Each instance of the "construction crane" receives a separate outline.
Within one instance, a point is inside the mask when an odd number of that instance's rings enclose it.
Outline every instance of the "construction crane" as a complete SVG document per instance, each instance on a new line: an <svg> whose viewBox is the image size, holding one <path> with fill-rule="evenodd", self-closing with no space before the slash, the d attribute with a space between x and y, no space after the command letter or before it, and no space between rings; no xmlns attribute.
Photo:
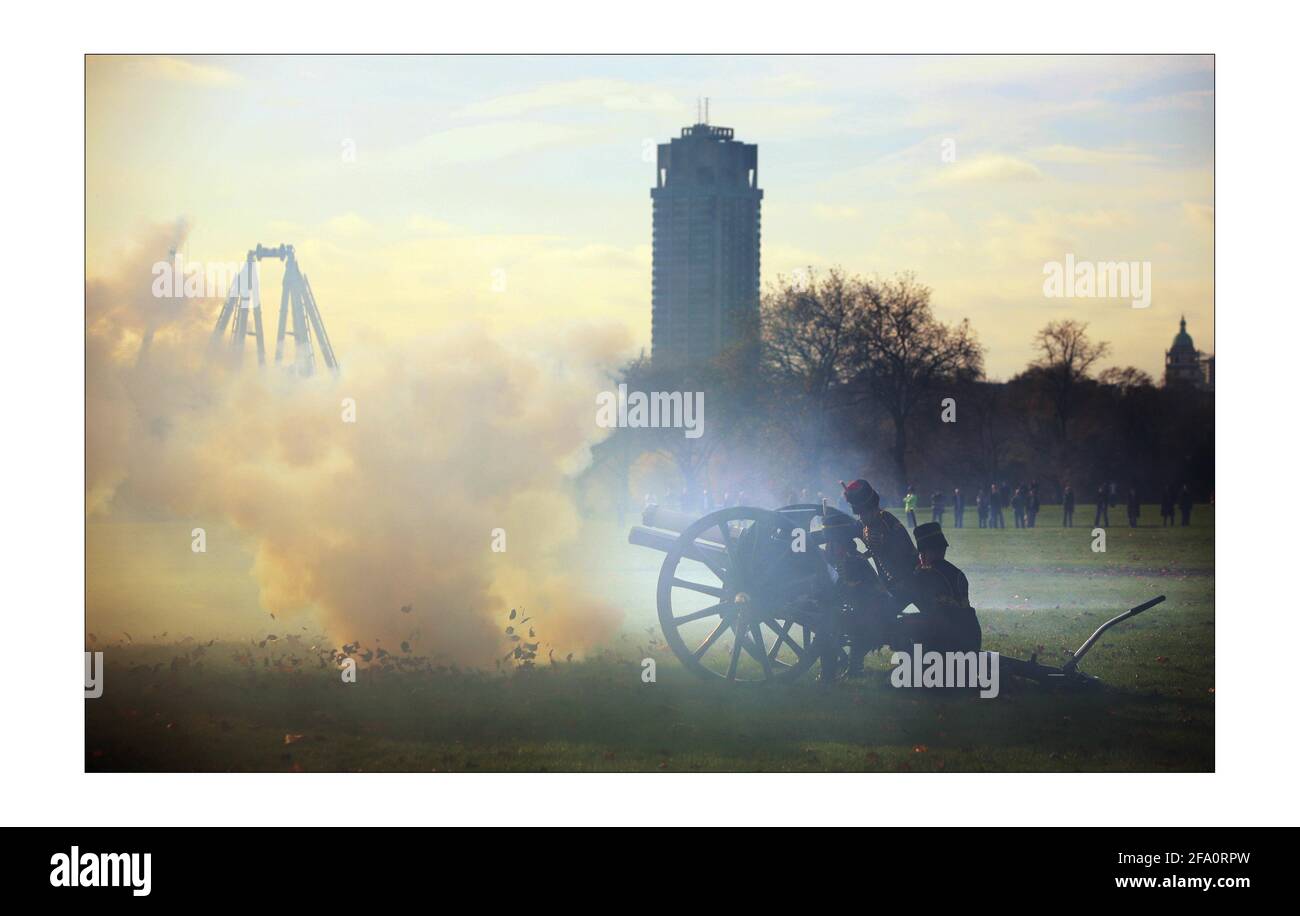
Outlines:
<svg viewBox="0 0 1300 916"><path fill-rule="evenodd" d="M292 245L282 244L274 249L259 244L248 252L245 264L235 279L220 313L210 341L211 353L220 354L225 336L230 335L224 347L233 364L242 364L247 336L255 336L259 366L265 366L265 352L258 273L258 265L264 258L274 258L285 263L275 351L275 365L283 364L286 334L290 335L294 341L293 364L296 374L307 376L314 374L317 350L327 369L337 374L339 366L306 275L299 268Z"/></svg>

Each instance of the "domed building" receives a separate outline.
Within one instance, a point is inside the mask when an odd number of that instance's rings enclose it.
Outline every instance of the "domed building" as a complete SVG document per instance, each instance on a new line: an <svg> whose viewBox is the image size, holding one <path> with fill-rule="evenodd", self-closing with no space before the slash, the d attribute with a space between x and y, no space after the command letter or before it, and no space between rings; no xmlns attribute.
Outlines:
<svg viewBox="0 0 1300 916"><path fill-rule="evenodd" d="M1192 338L1187 332L1185 315L1180 319L1180 329L1166 355L1165 386L1184 386L1213 391L1214 381L1214 355L1202 354L1195 346Z"/></svg>

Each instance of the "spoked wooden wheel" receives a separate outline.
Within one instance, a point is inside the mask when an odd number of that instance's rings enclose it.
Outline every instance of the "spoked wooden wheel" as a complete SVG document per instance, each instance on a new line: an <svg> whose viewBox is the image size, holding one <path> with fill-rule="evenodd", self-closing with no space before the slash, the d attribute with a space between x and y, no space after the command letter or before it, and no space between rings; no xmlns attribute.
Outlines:
<svg viewBox="0 0 1300 916"><path fill-rule="evenodd" d="M809 545L802 551L795 549L796 521L770 510L736 506L708 514L684 530L663 561L658 584L658 613L667 644L687 668L704 677L744 683L794 680L817 661L812 642L819 614L809 597L830 578L822 548Z"/></svg>

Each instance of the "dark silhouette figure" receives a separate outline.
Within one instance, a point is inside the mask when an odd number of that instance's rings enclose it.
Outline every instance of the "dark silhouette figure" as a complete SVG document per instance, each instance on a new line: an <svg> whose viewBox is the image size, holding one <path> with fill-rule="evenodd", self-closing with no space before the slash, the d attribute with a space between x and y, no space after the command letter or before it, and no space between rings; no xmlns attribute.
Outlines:
<svg viewBox="0 0 1300 916"><path fill-rule="evenodd" d="M1162 527L1173 527L1175 524L1175 510L1176 496L1174 486L1170 484L1163 489L1160 509L1162 522Z"/></svg>
<svg viewBox="0 0 1300 916"><path fill-rule="evenodd" d="M944 494L940 491L934 491L931 498L932 510L932 522L942 524L945 507L945 499Z"/></svg>
<svg viewBox="0 0 1300 916"><path fill-rule="evenodd" d="M912 577L912 597L919 613L899 615L896 619L894 642L906 646L918 644L925 650L941 652L977 652L981 646L981 627L969 600L969 583L963 572L945 559L948 545L939 525L932 523L918 527L916 547L919 561Z"/></svg>
<svg viewBox="0 0 1300 916"><path fill-rule="evenodd" d="M965 500L960 488L954 488L953 495L953 500L954 522L956 528L963 528L964 522Z"/></svg>
<svg viewBox="0 0 1300 916"><path fill-rule="evenodd" d="M1131 528L1136 528L1140 514L1140 501L1136 489L1131 487L1129 490L1127 500L1127 512L1129 524Z"/></svg>
<svg viewBox="0 0 1300 916"><path fill-rule="evenodd" d="M1063 502L1063 527L1072 527L1073 523L1073 517L1075 506L1075 494L1071 486L1067 485L1065 488Z"/></svg>
<svg viewBox="0 0 1300 916"><path fill-rule="evenodd" d="M1004 503L1004 491L999 489L998 484L992 484L989 502L989 528L1005 529L1005 524L1003 515Z"/></svg>
<svg viewBox="0 0 1300 916"><path fill-rule="evenodd" d="M1035 527L1036 522L1036 518L1041 506L1037 481L1032 481L1028 492L1026 509L1027 515L1027 527L1031 528Z"/></svg>
<svg viewBox="0 0 1300 916"><path fill-rule="evenodd" d="M1098 487L1096 498L1096 512L1094 522L1094 527L1109 527L1109 519L1108 510L1109 504L1107 488L1103 485Z"/></svg>
<svg viewBox="0 0 1300 916"><path fill-rule="evenodd" d="M1020 529L1026 527L1025 514L1027 500L1023 487L1017 487L1011 498L1011 505L1015 528Z"/></svg>
<svg viewBox="0 0 1300 916"><path fill-rule="evenodd" d="M976 504L978 527L982 529L989 527L989 498L984 489L980 488L977 492L976 497Z"/></svg>
<svg viewBox="0 0 1300 916"><path fill-rule="evenodd" d="M1179 506L1181 513L1181 524L1184 528L1190 525L1190 519L1193 506L1193 498L1190 490L1187 485L1183 485L1179 498Z"/></svg>

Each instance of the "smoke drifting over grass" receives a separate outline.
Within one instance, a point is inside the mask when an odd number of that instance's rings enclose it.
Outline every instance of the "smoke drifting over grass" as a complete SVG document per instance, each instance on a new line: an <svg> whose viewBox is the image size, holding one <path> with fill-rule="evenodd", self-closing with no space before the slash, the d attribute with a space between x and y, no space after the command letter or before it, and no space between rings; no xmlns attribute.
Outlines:
<svg viewBox="0 0 1300 916"><path fill-rule="evenodd" d="M471 327L426 340L338 342L343 374L303 379L270 365L259 372L250 340L245 369L237 372L207 363L207 339L219 302L207 300L158 301L150 293L151 266L174 244L169 231L145 240L117 276L92 280L87 286L87 503L94 520L179 519L237 531L256 547L253 568L264 609L279 616L313 609L335 642L409 641L414 651L459 664L489 665L505 651L501 623L511 607L526 606L558 654L601 643L618 627L619 612L583 592L582 581L558 571L574 568L583 522L569 496L569 474L581 465L598 434L591 404L601 382L584 368L617 357L618 337L592 332L547 346L532 340L528 355ZM114 631L116 609L99 605L94 575L87 578L91 630ZM176 619L171 631L198 634L220 622L221 607L208 607L205 619ZM151 585L137 567L131 591L146 597ZM492 552L492 530L505 529L506 551ZM272 352L275 314L266 306L263 316ZM355 401L355 422L345 422L343 400Z"/></svg>

